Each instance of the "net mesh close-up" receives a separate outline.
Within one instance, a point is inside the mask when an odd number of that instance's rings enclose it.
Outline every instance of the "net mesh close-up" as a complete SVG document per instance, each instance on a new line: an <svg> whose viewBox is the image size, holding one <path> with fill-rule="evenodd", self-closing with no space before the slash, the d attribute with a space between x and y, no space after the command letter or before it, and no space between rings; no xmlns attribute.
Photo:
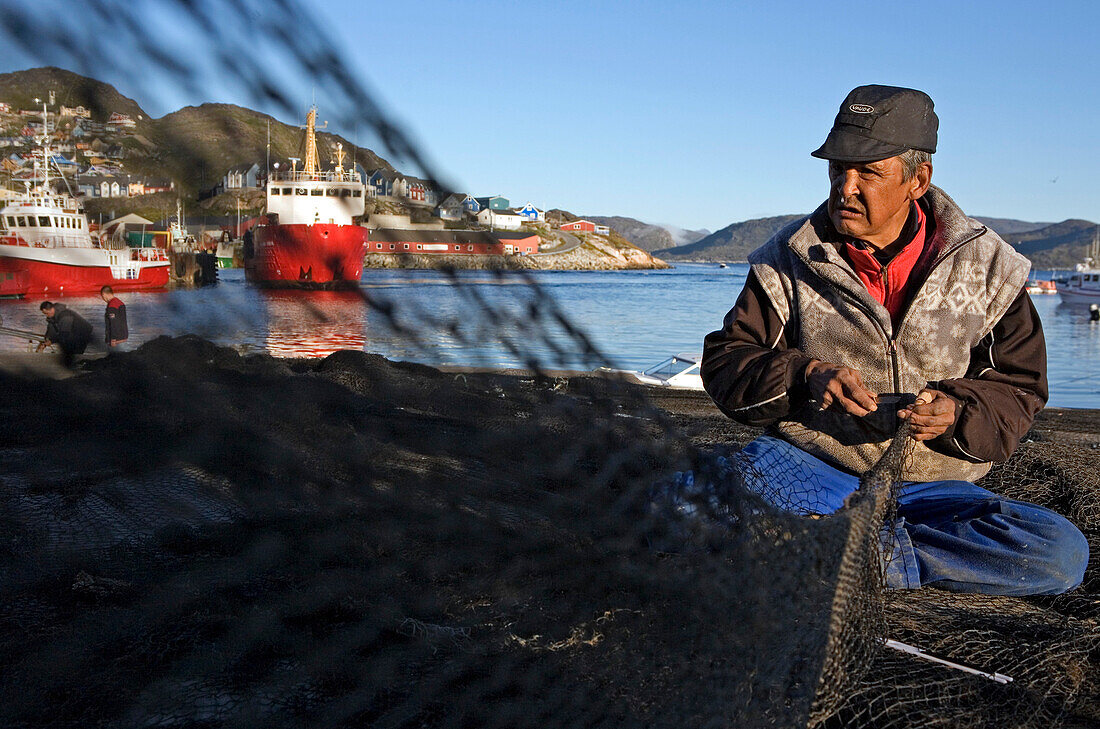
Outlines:
<svg viewBox="0 0 1100 729"><path fill-rule="evenodd" d="M347 349L315 360L244 353L183 331L81 363L65 378L7 369L0 373L0 725L7 727L875 727L1084 727L1100 725L1100 606L1095 558L1081 587L1062 596L1019 598L886 590L889 531L911 438L904 427L841 511L803 516L776 508L769 479L738 452L762 431L728 421L703 393L654 392L620 378L576 373L611 364L577 323L529 273L496 271L493 297L455 271L443 271L462 306L442 312L365 287L348 295L377 329L426 361L438 342L492 343L523 370L426 366ZM307 8L291 2L164 2L184 26L205 31L219 69L266 111L294 119L302 89L326 100L334 128L372 133L383 153L445 189L422 151L329 46ZM128 74L138 89L202 91L209 80L176 46L154 42L142 20L151 3L102 2L66 14L12 3L0 7L6 40L24 56L84 73ZM1019 450L979 482L992 491L1049 508L1071 519L1100 554L1100 458L1087 416L1044 412ZM248 22L268 41L255 58L232 51L233 28ZM224 306L216 316L249 327L265 314ZM296 313L330 326L329 315L304 299ZM126 68L119 46L142 56L142 73ZM274 47L282 55L279 66L262 63ZM813 477L792 464L784 479Z"/></svg>

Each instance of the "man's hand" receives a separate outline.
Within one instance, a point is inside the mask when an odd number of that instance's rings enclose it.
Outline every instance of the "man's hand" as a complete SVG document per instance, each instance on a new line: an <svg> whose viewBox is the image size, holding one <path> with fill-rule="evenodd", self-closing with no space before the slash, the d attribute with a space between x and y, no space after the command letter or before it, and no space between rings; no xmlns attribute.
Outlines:
<svg viewBox="0 0 1100 729"><path fill-rule="evenodd" d="M898 411L898 417L902 419L909 419L911 423L910 435L914 440L921 441L931 440L944 433L955 421L956 416L955 403L952 399L940 391L924 389L919 392L915 402L912 406Z"/></svg>
<svg viewBox="0 0 1100 729"><path fill-rule="evenodd" d="M877 407L875 394L864 387L860 373L853 369L840 365L813 360L806 368L806 381L813 399L821 404L822 409L840 410L861 417L873 412Z"/></svg>

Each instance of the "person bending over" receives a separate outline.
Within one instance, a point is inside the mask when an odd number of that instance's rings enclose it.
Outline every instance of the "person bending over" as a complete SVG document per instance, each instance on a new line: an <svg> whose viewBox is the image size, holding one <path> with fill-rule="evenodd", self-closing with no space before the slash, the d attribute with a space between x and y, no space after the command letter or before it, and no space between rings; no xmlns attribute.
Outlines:
<svg viewBox="0 0 1100 729"><path fill-rule="evenodd" d="M56 345L61 349L63 358L66 364L71 364L75 356L84 352L92 338L92 326L78 314L61 303L43 301L39 308L46 317L47 325L44 341L38 345L37 352L49 346Z"/></svg>

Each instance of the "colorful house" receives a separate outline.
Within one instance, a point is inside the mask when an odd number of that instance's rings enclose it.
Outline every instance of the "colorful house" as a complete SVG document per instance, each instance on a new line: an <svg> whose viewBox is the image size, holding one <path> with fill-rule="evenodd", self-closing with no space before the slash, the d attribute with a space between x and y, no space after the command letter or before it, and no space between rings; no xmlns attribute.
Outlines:
<svg viewBox="0 0 1100 729"><path fill-rule="evenodd" d="M510 208L509 200L499 195L497 196L483 197L475 198L478 205L477 210L471 211L476 214L481 210L487 208L498 211L507 210Z"/></svg>
<svg viewBox="0 0 1100 729"><path fill-rule="evenodd" d="M593 222L585 220L579 220L560 225L560 229L569 231L582 232L596 232L596 226Z"/></svg>
<svg viewBox="0 0 1100 729"><path fill-rule="evenodd" d="M370 174L366 179L368 197L388 197L393 195L393 186L396 175L393 171L385 169L377 169Z"/></svg>
<svg viewBox="0 0 1100 729"><path fill-rule="evenodd" d="M535 223L540 222L545 222L545 212L538 209L530 203L527 203L524 207L515 212L526 221Z"/></svg>
<svg viewBox="0 0 1100 729"><path fill-rule="evenodd" d="M495 210L491 208L483 208L476 216L478 223L484 227L492 229L519 230L524 220L522 217L507 209L503 210Z"/></svg>

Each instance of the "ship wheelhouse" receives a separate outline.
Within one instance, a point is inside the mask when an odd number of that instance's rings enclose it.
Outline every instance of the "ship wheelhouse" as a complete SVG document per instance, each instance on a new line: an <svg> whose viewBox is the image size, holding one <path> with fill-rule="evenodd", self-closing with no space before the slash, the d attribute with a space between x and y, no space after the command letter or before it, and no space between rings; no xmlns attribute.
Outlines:
<svg viewBox="0 0 1100 729"><path fill-rule="evenodd" d="M363 214L365 210L364 187L357 172L321 172L313 173L295 171L274 174L267 187L267 212L278 216L279 222L283 224L323 224L352 225L354 217Z"/></svg>
<svg viewBox="0 0 1100 729"><path fill-rule="evenodd" d="M79 209L75 200L66 196L44 197L33 193L25 197L18 198L0 210L0 223L5 235L17 237L28 244L38 247L62 247L91 248L94 244L84 215Z"/></svg>

